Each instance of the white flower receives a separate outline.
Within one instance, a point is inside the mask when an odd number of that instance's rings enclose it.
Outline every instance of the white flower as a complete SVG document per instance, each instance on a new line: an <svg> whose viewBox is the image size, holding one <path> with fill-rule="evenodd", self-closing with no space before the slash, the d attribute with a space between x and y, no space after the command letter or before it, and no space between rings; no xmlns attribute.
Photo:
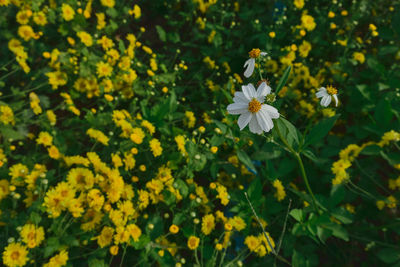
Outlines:
<svg viewBox="0 0 400 267"><path fill-rule="evenodd" d="M328 107L331 102L333 97L336 103L336 106L338 106L338 100L337 93L337 89L331 86L327 86L327 88L323 87L319 88L318 92L316 93L316 97L318 98L322 98L320 102L320 104L324 107Z"/></svg>
<svg viewBox="0 0 400 267"><path fill-rule="evenodd" d="M235 92L234 100L233 104L228 105L227 109L230 114L240 114L238 121L239 128L242 130L249 124L250 131L254 133L260 134L264 131L269 132L274 126L272 119L276 119L279 118L279 114L278 110L274 107L263 103L266 96L271 93L271 88L263 81L256 90L252 83L242 86L242 92Z"/></svg>
<svg viewBox="0 0 400 267"><path fill-rule="evenodd" d="M258 49L252 49L249 53L250 59L249 59L245 62L244 66L246 69L244 73L245 78L249 78L252 74L254 70L255 64L255 59L259 57L260 55L263 56L267 55L267 53L265 52L261 52L260 49L256 48Z"/></svg>

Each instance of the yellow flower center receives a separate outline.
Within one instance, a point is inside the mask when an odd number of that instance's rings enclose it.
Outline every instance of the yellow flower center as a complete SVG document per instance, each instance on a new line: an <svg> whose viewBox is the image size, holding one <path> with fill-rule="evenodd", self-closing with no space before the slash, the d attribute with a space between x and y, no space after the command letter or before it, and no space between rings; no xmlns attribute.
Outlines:
<svg viewBox="0 0 400 267"><path fill-rule="evenodd" d="M328 94L333 95L337 94L337 89L332 86L327 86L327 88L326 89Z"/></svg>
<svg viewBox="0 0 400 267"><path fill-rule="evenodd" d="M258 112L261 108L261 104L262 105L257 99L253 98L252 101L249 102L248 109L250 112L254 113Z"/></svg>
<svg viewBox="0 0 400 267"><path fill-rule="evenodd" d="M11 253L11 259L16 260L19 258L19 252L17 251L15 251Z"/></svg>
<svg viewBox="0 0 400 267"><path fill-rule="evenodd" d="M254 49L253 49L249 52L249 56L252 58L258 58L261 52L260 49L256 48Z"/></svg>

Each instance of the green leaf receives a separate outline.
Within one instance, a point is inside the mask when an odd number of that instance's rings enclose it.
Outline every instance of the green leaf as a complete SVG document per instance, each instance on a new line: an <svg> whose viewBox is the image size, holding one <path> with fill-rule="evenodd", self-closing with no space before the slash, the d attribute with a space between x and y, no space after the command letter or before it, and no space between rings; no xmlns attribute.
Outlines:
<svg viewBox="0 0 400 267"><path fill-rule="evenodd" d="M138 249L143 249L150 241L151 243L151 238L147 235L146 234L142 234L137 242L133 241L133 239L131 239L131 244L135 249L140 250Z"/></svg>
<svg viewBox="0 0 400 267"><path fill-rule="evenodd" d="M291 146L293 143L294 140L296 144L299 144L299 138L297 130L295 126L287 120L282 117L281 117L276 121L281 121L284 125L287 130L287 133L286 138Z"/></svg>
<svg viewBox="0 0 400 267"><path fill-rule="evenodd" d="M332 235L332 231L324 228L318 227L317 228L317 232L318 238L322 241L320 242L325 243L326 239L330 237Z"/></svg>
<svg viewBox="0 0 400 267"><path fill-rule="evenodd" d="M392 248L386 248L381 250L377 253L377 254L379 258L380 259L384 262L388 264L394 263L399 260L400 260L400 251L396 249Z"/></svg>
<svg viewBox="0 0 400 267"><path fill-rule="evenodd" d="M377 105L375 109L374 117L378 125L388 128L390 125L390 124L392 117L392 109L390 104L387 100L383 99L377 104Z"/></svg>
<svg viewBox="0 0 400 267"><path fill-rule="evenodd" d="M176 182L177 188L180 192L181 194L184 198L188 195L189 191L189 189L185 182L183 180L179 179L177 179L176 181L175 179L174 185Z"/></svg>
<svg viewBox="0 0 400 267"><path fill-rule="evenodd" d="M238 149L237 152L238 159L249 168L255 172L256 172L256 169L251 160L249 156L242 150Z"/></svg>
<svg viewBox="0 0 400 267"><path fill-rule="evenodd" d="M250 199L253 200L257 200L257 202L253 203L255 202L251 203L256 206L258 206L259 202L260 197L261 199L262 191L262 185L260 179L257 179L257 178L253 180L248 189L248 194Z"/></svg>
<svg viewBox="0 0 400 267"><path fill-rule="evenodd" d="M165 42L167 38L166 37L166 33L162 27L158 25L155 26L159 37L161 41Z"/></svg>
<svg viewBox="0 0 400 267"><path fill-rule="evenodd" d="M164 201L168 206L173 206L171 205L175 204L176 199L174 194L171 192L167 190L164 190L162 193Z"/></svg>
<svg viewBox="0 0 400 267"><path fill-rule="evenodd" d="M333 232L332 235L346 241L349 241L348 233L346 229L343 227L335 223L332 223L328 224L322 225Z"/></svg>
<svg viewBox="0 0 400 267"><path fill-rule="evenodd" d="M36 212L32 212L30 215L30 220L31 220L33 224L37 225L39 224L41 220L41 216L37 213Z"/></svg>
<svg viewBox="0 0 400 267"><path fill-rule="evenodd" d="M60 245L59 241L57 237L51 237L47 239L46 245L47 245L44 250L44 257L46 258L53 254L53 253L59 249Z"/></svg>
<svg viewBox="0 0 400 267"><path fill-rule="evenodd" d="M353 222L353 217L350 212L349 212L343 208L340 208L335 210L331 213L333 216L334 217L340 221L344 224L349 224Z"/></svg>
<svg viewBox="0 0 400 267"><path fill-rule="evenodd" d="M284 72L283 75L278 83L277 88L276 86L275 94L278 94L281 89L283 88L287 81L290 73L291 71L291 66L288 66Z"/></svg>
<svg viewBox="0 0 400 267"><path fill-rule="evenodd" d="M104 267L109 266L103 261L105 260L95 258L91 258L90 260L89 258L88 265L90 267Z"/></svg>
<svg viewBox="0 0 400 267"><path fill-rule="evenodd" d="M173 219L172 223L173 221L173 224L178 225L178 226L183 222L187 219L186 218L185 214L181 213L178 213L174 215Z"/></svg>
<svg viewBox="0 0 400 267"><path fill-rule="evenodd" d="M303 211L299 209L295 209L291 210L289 214L297 221L300 222L303 220Z"/></svg>
<svg viewBox="0 0 400 267"><path fill-rule="evenodd" d="M306 137L305 142L303 146L303 148L307 147L309 145L317 143L319 140L326 136L333 126L340 115L338 114L334 116L323 120L313 127L310 132Z"/></svg>

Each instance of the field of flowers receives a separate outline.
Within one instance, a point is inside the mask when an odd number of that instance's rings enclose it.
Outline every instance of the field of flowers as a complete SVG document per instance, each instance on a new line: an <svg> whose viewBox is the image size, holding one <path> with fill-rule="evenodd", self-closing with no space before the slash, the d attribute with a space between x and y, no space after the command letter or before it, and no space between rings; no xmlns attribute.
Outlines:
<svg viewBox="0 0 400 267"><path fill-rule="evenodd" d="M0 0L0 265L12 267L24 266L177 266L211 267L216 266L400 266L400 0L250 0L152 0L123 1L111 0Z"/></svg>

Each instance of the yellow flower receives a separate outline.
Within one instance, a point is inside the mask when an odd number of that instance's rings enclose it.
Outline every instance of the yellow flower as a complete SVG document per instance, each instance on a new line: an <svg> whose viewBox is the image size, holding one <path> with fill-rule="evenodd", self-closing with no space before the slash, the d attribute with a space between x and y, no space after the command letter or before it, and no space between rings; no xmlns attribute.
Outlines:
<svg viewBox="0 0 400 267"><path fill-rule="evenodd" d="M26 246L22 245L19 243L10 243L5 249L3 253L3 264L10 267L14 267L23 266L27 263L28 259L27 254L28 256L28 251Z"/></svg>
<svg viewBox="0 0 400 267"><path fill-rule="evenodd" d="M101 143L106 146L108 146L109 138L102 132L98 130L91 128L87 130L86 134L90 137Z"/></svg>
<svg viewBox="0 0 400 267"><path fill-rule="evenodd" d="M173 224L169 227L169 231L173 234L177 234L179 231L179 227L177 225Z"/></svg>
<svg viewBox="0 0 400 267"><path fill-rule="evenodd" d="M178 150L185 156L187 156L187 152L185 146L185 137L181 135L179 135L175 137L175 141L178 147Z"/></svg>
<svg viewBox="0 0 400 267"><path fill-rule="evenodd" d="M188 128L193 128L195 125L196 119L193 112L189 111L186 111L185 114L186 119L185 122Z"/></svg>
<svg viewBox="0 0 400 267"><path fill-rule="evenodd" d="M32 11L28 9L26 10L21 10L17 13L16 18L17 22L22 25L30 23L29 22L29 20L32 14Z"/></svg>
<svg viewBox="0 0 400 267"><path fill-rule="evenodd" d="M33 30L31 26L27 25L23 25L18 28L18 34L23 40L28 41L32 38L37 39L39 37Z"/></svg>
<svg viewBox="0 0 400 267"><path fill-rule="evenodd" d="M64 20L69 21L73 19L75 15L75 11L74 10L70 5L63 3L61 8L62 10L62 15L64 19Z"/></svg>
<svg viewBox="0 0 400 267"><path fill-rule="evenodd" d="M304 40L303 40L302 44L299 47L299 53L301 57L307 57L312 48L311 44L308 42Z"/></svg>
<svg viewBox="0 0 400 267"><path fill-rule="evenodd" d="M198 247L200 240L198 237L194 236L190 236L187 242L187 245L189 249L194 250Z"/></svg>
<svg viewBox="0 0 400 267"><path fill-rule="evenodd" d="M380 141L377 145L381 147L389 144L389 143L393 141L396 142L400 141L400 133L393 130L390 131L383 134L381 141Z"/></svg>
<svg viewBox="0 0 400 267"><path fill-rule="evenodd" d="M73 168L68 172L67 179L68 183L73 187L79 190L90 189L93 187L94 183L94 176L92 172L88 169L84 168Z"/></svg>
<svg viewBox="0 0 400 267"><path fill-rule="evenodd" d="M46 25L48 23L47 20L45 13L42 11L38 11L40 12L35 12L33 16L33 19L36 24L42 26Z"/></svg>
<svg viewBox="0 0 400 267"><path fill-rule="evenodd" d="M145 134L141 128L136 127L132 129L132 135L131 133L130 138L134 143L138 144L140 144L142 143L145 136Z"/></svg>
<svg viewBox="0 0 400 267"><path fill-rule="evenodd" d="M14 125L15 123L14 119L14 115L13 111L9 106L5 105L1 105L0 108L0 120L3 124L7 125L9 124Z"/></svg>
<svg viewBox="0 0 400 267"><path fill-rule="evenodd" d="M305 14L303 14L301 18L302 26L303 27L309 31L311 31L315 29L316 25L315 21L314 23L314 18L312 16Z"/></svg>
<svg viewBox="0 0 400 267"><path fill-rule="evenodd" d="M82 31L81 31L77 33L77 35L80 39L82 43L83 43L87 46L89 47L93 45L93 40L91 36L91 35L86 32Z"/></svg>
<svg viewBox="0 0 400 267"><path fill-rule="evenodd" d="M207 214L209 215L205 215L202 219L202 225L201 230L205 235L209 235L215 227L215 219L213 215L214 214Z"/></svg>
<svg viewBox="0 0 400 267"><path fill-rule="evenodd" d="M102 248L108 245L112 242L113 234L114 234L114 230L112 227L104 226L99 236L97 236L97 241L98 245Z"/></svg>
<svg viewBox="0 0 400 267"><path fill-rule="evenodd" d="M115 256L116 254L117 256L118 252L119 247L115 245L111 247L110 248L110 254Z"/></svg>
<svg viewBox="0 0 400 267"><path fill-rule="evenodd" d="M113 0L102 0L100 1L102 5L110 8L114 7L115 3L115 1Z"/></svg>
<svg viewBox="0 0 400 267"><path fill-rule="evenodd" d="M33 248L39 246L40 244L44 239L44 231L43 227L37 227L33 224L27 224L23 226L21 231L20 234L23 242L26 243L29 248Z"/></svg>
<svg viewBox="0 0 400 267"><path fill-rule="evenodd" d="M37 137L36 142L39 146L41 144L45 146L50 146L52 145L53 137L47 132L40 132L38 138Z"/></svg>
<svg viewBox="0 0 400 267"><path fill-rule="evenodd" d="M132 12L129 12L130 15L132 15L132 13L135 18L136 19L140 18L140 17L142 14L142 12L139 6L138 5L134 5L133 8Z"/></svg>
<svg viewBox="0 0 400 267"><path fill-rule="evenodd" d="M61 250L59 254L56 255L51 258L50 258L49 262L43 265L43 267L60 267L66 265L69 257L68 254L69 253L65 250Z"/></svg>
<svg viewBox="0 0 400 267"><path fill-rule="evenodd" d="M59 159L60 157L60 153L58 149L58 148L53 145L49 147L48 150L48 151L50 158L55 159Z"/></svg>
<svg viewBox="0 0 400 267"><path fill-rule="evenodd" d="M212 30L208 37L208 42L211 43L212 43L216 34L216 31L214 30Z"/></svg>
<svg viewBox="0 0 400 267"><path fill-rule="evenodd" d="M363 53L359 52L354 52L353 55L353 59L357 61L362 64L363 63L365 62L365 57Z"/></svg>
<svg viewBox="0 0 400 267"><path fill-rule="evenodd" d="M132 238L135 241L133 242L138 242L140 237L142 233L141 229L136 225L134 224L129 224L126 228L126 230Z"/></svg>
<svg viewBox="0 0 400 267"><path fill-rule="evenodd" d="M10 4L10 0L0 0L0 6L8 6Z"/></svg>
<svg viewBox="0 0 400 267"><path fill-rule="evenodd" d="M87 195L87 200L89 207L93 208L96 211L100 211L103 206L105 200L104 197L100 191L101 190L95 189L91 189Z"/></svg>
<svg viewBox="0 0 400 267"><path fill-rule="evenodd" d="M213 154L217 153L218 149L218 147L214 146L213 145L210 149Z"/></svg>
<svg viewBox="0 0 400 267"><path fill-rule="evenodd" d="M57 118L55 114L52 110L48 110L47 112L46 110L46 114L49 121L52 126L54 126L56 124Z"/></svg>
<svg viewBox="0 0 400 267"><path fill-rule="evenodd" d="M155 132L155 128L149 121L145 120L143 120L141 124L141 126L142 126L148 130L151 135L153 135Z"/></svg>
<svg viewBox="0 0 400 267"><path fill-rule="evenodd" d="M97 69L97 73L99 77L107 77L111 76L113 70L112 65L111 67L108 63L100 62L96 64Z"/></svg>
<svg viewBox="0 0 400 267"><path fill-rule="evenodd" d="M229 225L230 223L233 227L234 228L238 231L239 231L243 230L246 226L246 224L242 218L238 216L234 216L233 218L229 218Z"/></svg>
<svg viewBox="0 0 400 267"><path fill-rule="evenodd" d="M52 89L56 89L60 86L65 85L67 82L67 74L63 72L57 71L53 71L55 72L49 72L45 74L49 79L49 84L53 85L52 86Z"/></svg>
<svg viewBox="0 0 400 267"><path fill-rule="evenodd" d="M8 180L3 179L1 180L0 181L0 201L6 197L9 193L10 192L9 188L9 184Z"/></svg>
<svg viewBox="0 0 400 267"><path fill-rule="evenodd" d="M157 157L161 155L163 150L161 146L161 144L158 139L154 138L150 141L150 146L151 150L153 153L154 157Z"/></svg>
<svg viewBox="0 0 400 267"><path fill-rule="evenodd" d="M276 193L273 195L278 199L276 200L281 201L285 198L286 194L285 190L280 180L276 179L275 181L274 179L273 185L275 188L276 189Z"/></svg>
<svg viewBox="0 0 400 267"><path fill-rule="evenodd" d="M246 237L244 242L247 247L248 247L250 251L254 252L261 244L260 240L256 237L251 235Z"/></svg>
<svg viewBox="0 0 400 267"><path fill-rule="evenodd" d="M97 27L95 27L99 30L103 29L106 25L105 18L105 14L103 13L96 13L97 21L98 21L97 23Z"/></svg>
<svg viewBox="0 0 400 267"><path fill-rule="evenodd" d="M296 8L301 9L304 7L304 0L294 0L294 4Z"/></svg>

